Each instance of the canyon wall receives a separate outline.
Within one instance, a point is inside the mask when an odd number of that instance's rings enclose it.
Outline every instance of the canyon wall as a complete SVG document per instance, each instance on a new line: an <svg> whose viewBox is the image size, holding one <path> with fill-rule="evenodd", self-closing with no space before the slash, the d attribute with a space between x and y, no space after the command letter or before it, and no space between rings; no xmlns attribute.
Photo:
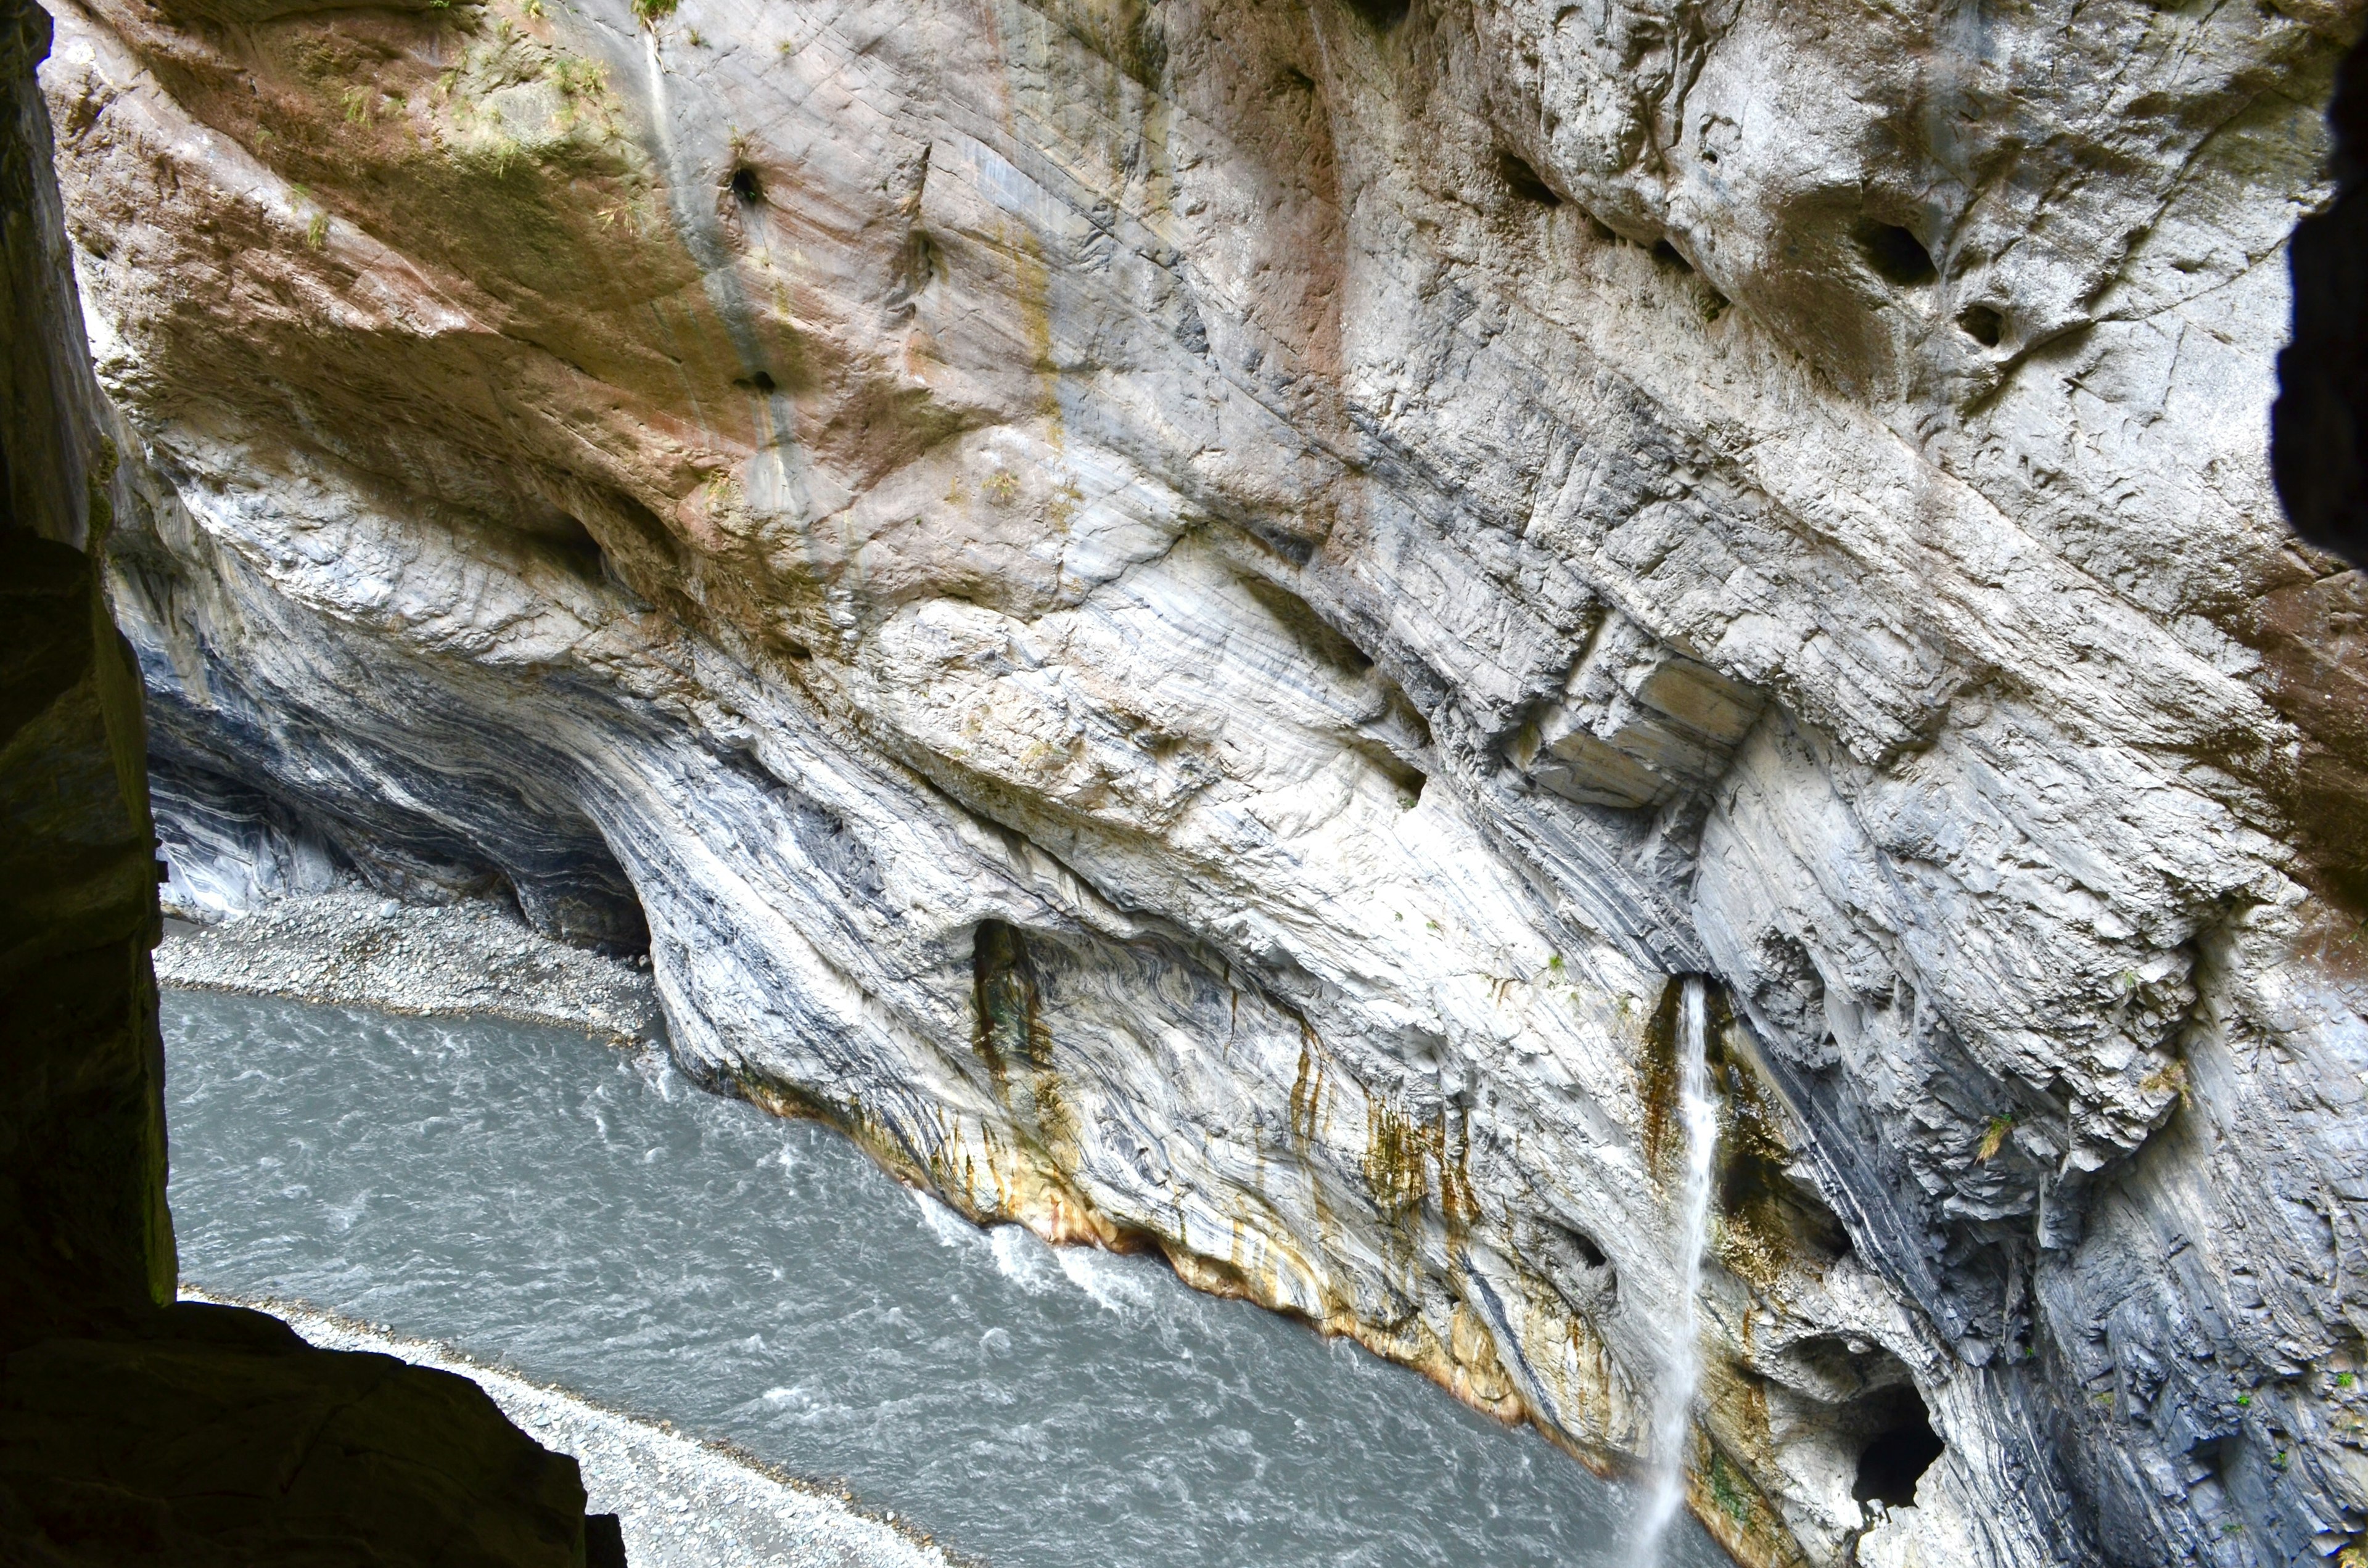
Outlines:
<svg viewBox="0 0 2368 1568"><path fill-rule="evenodd" d="M1613 1471L1642 1454L1678 1302L1677 976L1710 975L1723 1133L1691 1480L1695 1513L1748 1563L2293 1562L2352 1549L2368 1520L2362 1074L2368 1071L2368 589L2284 534L2264 453L2293 226L2325 199L2323 111L2356 4L1419 0L53 0L61 40L45 74L93 344L127 454L111 584L150 688L154 784L178 897L218 909L350 871L411 899L502 891L546 930L650 955L682 1062L714 1086L836 1123L973 1215L1167 1256L1186 1277L1349 1333Z"/></svg>
<svg viewBox="0 0 2368 1568"><path fill-rule="evenodd" d="M49 18L28 0L0 0L0 1561L15 1568L103 1568L166 1562L202 1568L367 1562L391 1568L623 1568L615 1517L587 1520L576 1461L536 1446L470 1381L381 1357L314 1350L276 1319L237 1307L175 1301L176 1250L165 1197L165 1062L150 953L160 931L140 684L131 651L110 619L100 562L126 494L104 400L90 373L51 158L51 126L34 69L52 40Z"/></svg>

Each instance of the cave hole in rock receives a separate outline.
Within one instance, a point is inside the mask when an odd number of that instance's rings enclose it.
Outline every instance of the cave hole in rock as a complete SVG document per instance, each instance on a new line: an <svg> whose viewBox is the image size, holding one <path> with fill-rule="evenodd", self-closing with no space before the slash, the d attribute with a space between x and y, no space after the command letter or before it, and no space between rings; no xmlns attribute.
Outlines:
<svg viewBox="0 0 2368 1568"><path fill-rule="evenodd" d="M2004 314L1993 306L1977 303L1964 308L1956 318L1959 328L1984 347L1996 347L2003 338L2006 324Z"/></svg>
<svg viewBox="0 0 2368 1568"><path fill-rule="evenodd" d="M680 550L670 527L653 510L628 491L604 488L586 495L586 509L602 522L600 532L610 566L609 578L621 586L629 586L624 576L613 569L619 559L666 573L679 572Z"/></svg>
<svg viewBox="0 0 2368 1568"><path fill-rule="evenodd" d="M1651 248L1651 254L1656 261L1685 274L1693 274L1696 268L1669 240L1664 238L1656 242Z"/></svg>
<svg viewBox="0 0 2368 1568"><path fill-rule="evenodd" d="M578 517L560 512L538 530L538 535L551 554L572 574L585 582L598 584L609 574L607 556L598 540Z"/></svg>
<svg viewBox="0 0 2368 1568"><path fill-rule="evenodd" d="M1255 572L1242 572L1237 578L1243 587L1291 639L1302 656L1311 663L1350 678L1360 677L1374 668L1374 660L1304 598L1290 588Z"/></svg>
<svg viewBox="0 0 2368 1568"><path fill-rule="evenodd" d="M762 183L754 169L744 165L734 168L729 182L734 196L744 205L755 206L763 199Z"/></svg>
<svg viewBox="0 0 2368 1568"><path fill-rule="evenodd" d="M1872 269L1884 279L1899 287L1913 287L1931 283L1939 273L1929 250L1914 233L1898 224L1871 221L1860 226L1855 235L1859 248Z"/></svg>
<svg viewBox="0 0 2368 1568"><path fill-rule="evenodd" d="M2181 1480L2191 1488L2206 1481L2216 1481L2226 1471L2235 1439L2227 1437L2214 1437L2199 1441L2186 1452Z"/></svg>
<svg viewBox="0 0 2368 1568"><path fill-rule="evenodd" d="M1508 151L1499 153L1497 165L1499 176L1508 189L1517 198L1550 208L1559 207L1564 199L1543 179L1531 165L1517 154Z"/></svg>
<svg viewBox="0 0 2368 1568"><path fill-rule="evenodd" d="M632 959L648 955L652 943L646 917L635 892L620 871L614 883L594 871L590 876L540 886L515 871L505 870L499 891L529 925L545 936L570 946L615 959Z"/></svg>
<svg viewBox="0 0 2368 1568"><path fill-rule="evenodd" d="M1565 1303L1582 1314L1601 1308L1615 1300L1619 1283L1613 1264L1593 1236L1558 1217L1539 1217L1520 1241L1525 1262L1535 1268Z"/></svg>
<svg viewBox="0 0 2368 1568"><path fill-rule="evenodd" d="M1346 0L1347 7L1372 27L1383 31L1394 28L1406 17L1410 7L1410 0Z"/></svg>
<svg viewBox="0 0 2368 1568"><path fill-rule="evenodd" d="M747 384L759 393L769 396L777 390L777 384L769 373L760 369L755 372L749 377Z"/></svg>
<svg viewBox="0 0 2368 1568"><path fill-rule="evenodd" d="M1932 1427L1928 1412L1918 1393L1910 1386L1887 1391L1881 1408L1881 1422L1860 1452L1851 1495L1861 1503L1876 1502L1889 1508L1913 1506L1918 1483L1944 1451L1944 1445Z"/></svg>

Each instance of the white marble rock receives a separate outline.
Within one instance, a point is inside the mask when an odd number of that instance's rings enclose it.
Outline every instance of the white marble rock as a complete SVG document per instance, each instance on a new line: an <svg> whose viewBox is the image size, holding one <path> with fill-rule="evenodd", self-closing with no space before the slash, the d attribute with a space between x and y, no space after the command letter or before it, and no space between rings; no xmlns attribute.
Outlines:
<svg viewBox="0 0 2368 1568"><path fill-rule="evenodd" d="M2320 109L2357 4L1899 6L1746 0L510 0L331 9L306 0L59 0L46 75L94 352L123 421L112 584L150 685L159 793L178 885L223 905L352 869L412 903L504 888L545 932L650 957L677 1053L693 1074L784 1111L825 1115L962 1210L1066 1239L1161 1248L1185 1275L1349 1332L1614 1470L1637 1458L1679 1303L1667 1175L1672 975L1715 975L1733 1016L1714 1042L1726 1117L1691 1475L1695 1513L1750 1563L2294 1562L2351 1547L2365 1525L2362 1104L2368 665L2351 642L2368 592L2284 537L2262 456L2291 224L2322 197ZM1923 1408L1945 1448L1907 1501L1854 1498L1861 1453Z"/></svg>

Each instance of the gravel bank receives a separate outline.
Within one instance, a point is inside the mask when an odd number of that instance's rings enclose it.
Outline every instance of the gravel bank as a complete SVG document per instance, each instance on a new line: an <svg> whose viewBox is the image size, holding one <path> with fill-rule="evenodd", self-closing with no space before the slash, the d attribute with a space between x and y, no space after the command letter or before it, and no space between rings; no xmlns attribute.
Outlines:
<svg viewBox="0 0 2368 1568"><path fill-rule="evenodd" d="M252 912L202 926L170 917L154 962L160 984L268 994L410 1014L473 1013L581 1028L618 1040L646 1039L660 1033L660 1016L647 972L637 961L607 958L542 937L506 903L480 899L438 908L404 904L356 888L280 899Z"/></svg>
<svg viewBox="0 0 2368 1568"><path fill-rule="evenodd" d="M593 1404L578 1396L484 1366L447 1346L388 1335L343 1318L275 1301L236 1301L279 1316L313 1344L334 1349L378 1352L472 1379L512 1420L546 1447L577 1458L592 1510L619 1516L632 1568L956 1568L957 1558L885 1520L866 1515L837 1496L776 1472L729 1450ZM222 1299L185 1290L187 1300Z"/></svg>

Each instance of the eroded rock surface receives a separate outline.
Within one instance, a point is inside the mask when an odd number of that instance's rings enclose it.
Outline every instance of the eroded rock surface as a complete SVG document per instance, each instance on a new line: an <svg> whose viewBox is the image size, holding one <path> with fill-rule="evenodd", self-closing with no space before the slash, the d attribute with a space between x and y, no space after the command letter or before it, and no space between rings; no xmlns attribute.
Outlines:
<svg viewBox="0 0 2368 1568"><path fill-rule="evenodd" d="M2263 456L2291 228L2323 198L2321 110L2357 8L2344 2L2143 6L1175 0L317 6L279 0L64 0L48 82L100 368L139 454L114 588L152 689L158 790L189 876L232 890L340 862L418 900L505 885L546 930L650 956L678 1053L716 1086L833 1119L959 1205L1063 1237L1162 1248L1186 1275L1349 1331L1611 1467L1637 1454L1677 1310L1668 1158L1677 974L1713 973L1731 998L1713 1043L1726 1122L1692 1479L1695 1510L1751 1562L2283 1562L2343 1550L2368 1522L2360 1415L2368 725L2360 577L2285 539Z"/></svg>

